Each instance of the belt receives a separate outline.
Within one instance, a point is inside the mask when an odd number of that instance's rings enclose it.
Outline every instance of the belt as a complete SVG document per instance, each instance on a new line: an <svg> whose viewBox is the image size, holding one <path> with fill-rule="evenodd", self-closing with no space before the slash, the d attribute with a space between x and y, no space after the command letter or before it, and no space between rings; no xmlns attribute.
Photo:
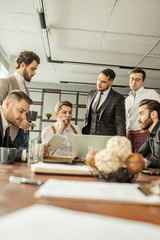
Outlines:
<svg viewBox="0 0 160 240"><path fill-rule="evenodd" d="M137 130L135 131L128 131L128 134L135 134L148 133L150 131L146 130Z"/></svg>

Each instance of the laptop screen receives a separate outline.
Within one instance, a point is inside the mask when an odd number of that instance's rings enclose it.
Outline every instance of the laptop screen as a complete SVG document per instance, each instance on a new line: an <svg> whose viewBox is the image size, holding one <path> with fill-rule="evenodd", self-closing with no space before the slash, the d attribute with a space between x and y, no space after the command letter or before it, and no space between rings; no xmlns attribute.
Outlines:
<svg viewBox="0 0 160 240"><path fill-rule="evenodd" d="M79 135L75 134L73 140L73 147L72 156L77 156L78 158L78 160L85 160L85 157L88 152L95 150L101 150L105 148L106 148L106 143L112 136L94 135Z"/></svg>

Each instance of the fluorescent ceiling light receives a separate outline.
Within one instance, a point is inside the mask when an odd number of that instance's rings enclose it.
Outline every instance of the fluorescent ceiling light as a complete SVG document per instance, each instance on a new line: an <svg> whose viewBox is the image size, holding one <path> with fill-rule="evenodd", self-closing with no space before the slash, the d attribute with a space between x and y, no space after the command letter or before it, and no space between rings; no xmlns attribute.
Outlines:
<svg viewBox="0 0 160 240"><path fill-rule="evenodd" d="M38 13L43 13L44 12L42 0L35 0L35 6Z"/></svg>
<svg viewBox="0 0 160 240"><path fill-rule="evenodd" d="M160 54L147 54L147 57L160 58Z"/></svg>
<svg viewBox="0 0 160 240"><path fill-rule="evenodd" d="M48 58L52 57L51 56L51 54L49 42L47 29L41 29L43 38L44 48L47 59Z"/></svg>

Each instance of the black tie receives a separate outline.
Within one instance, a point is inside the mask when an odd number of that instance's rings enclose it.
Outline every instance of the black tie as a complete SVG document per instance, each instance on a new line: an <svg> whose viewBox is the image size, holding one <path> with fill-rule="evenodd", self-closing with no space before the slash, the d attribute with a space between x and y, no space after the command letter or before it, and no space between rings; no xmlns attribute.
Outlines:
<svg viewBox="0 0 160 240"><path fill-rule="evenodd" d="M3 142L2 146L8 147L9 143L9 137L10 131L10 127L7 127L5 131L5 134L3 138Z"/></svg>
<svg viewBox="0 0 160 240"><path fill-rule="evenodd" d="M100 92L100 94L98 98L93 107L93 111L96 112L99 104L101 100L101 95L102 97L103 92Z"/></svg>

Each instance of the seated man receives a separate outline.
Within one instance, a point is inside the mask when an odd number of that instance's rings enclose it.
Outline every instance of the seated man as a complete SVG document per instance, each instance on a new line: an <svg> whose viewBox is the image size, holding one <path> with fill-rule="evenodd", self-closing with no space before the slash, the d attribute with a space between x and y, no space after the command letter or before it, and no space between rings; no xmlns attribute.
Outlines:
<svg viewBox="0 0 160 240"><path fill-rule="evenodd" d="M148 129L149 131L146 142L142 145L138 151L138 153L140 153L145 157L150 153L152 154L154 158L147 158L148 162L149 162L148 166L154 168L160 168L160 104L158 101L145 99L146 100L142 100L139 105L139 114L138 121L141 127L141 129Z"/></svg>
<svg viewBox="0 0 160 240"><path fill-rule="evenodd" d="M73 139L73 135L76 134L81 134L79 127L75 125L71 124L70 124L72 116L72 104L68 101L61 101L57 103L55 107L55 115L57 119L57 122L51 126L48 127L43 130L42 135L42 142L49 142L49 141L54 135L55 134L59 134L65 137L65 139L55 151L50 152L50 155L61 156L70 156L72 155Z"/></svg>
<svg viewBox="0 0 160 240"><path fill-rule="evenodd" d="M10 131L10 126L12 125L19 126L21 122L25 119L26 113L28 113L30 105L31 103L32 105L32 101L29 96L22 91L18 90L13 90L8 94L4 100L0 109L0 147L16 147L14 143L12 141L10 135L9 137ZM48 151L47 147L50 144L46 143L45 150L45 154L48 155L47 151Z"/></svg>

